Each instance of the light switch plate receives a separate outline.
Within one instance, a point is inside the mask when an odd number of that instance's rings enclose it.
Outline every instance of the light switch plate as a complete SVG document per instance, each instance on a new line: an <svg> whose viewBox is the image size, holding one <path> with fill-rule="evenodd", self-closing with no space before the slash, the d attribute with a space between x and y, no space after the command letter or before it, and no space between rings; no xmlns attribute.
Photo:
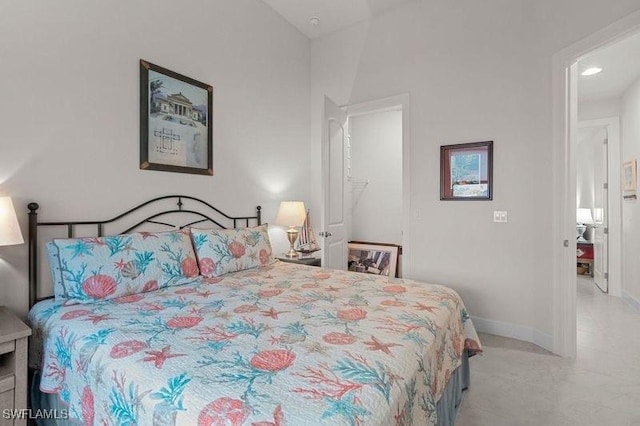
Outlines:
<svg viewBox="0 0 640 426"><path fill-rule="evenodd" d="M493 214L493 222L498 223L507 223L508 221L508 215L507 211L494 211Z"/></svg>

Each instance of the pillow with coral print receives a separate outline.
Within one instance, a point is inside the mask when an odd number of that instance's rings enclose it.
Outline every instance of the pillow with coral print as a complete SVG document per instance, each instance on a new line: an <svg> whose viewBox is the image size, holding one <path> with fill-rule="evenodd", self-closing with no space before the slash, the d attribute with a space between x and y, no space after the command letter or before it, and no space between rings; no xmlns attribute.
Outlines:
<svg viewBox="0 0 640 426"><path fill-rule="evenodd" d="M63 239L53 239L51 249L57 251L62 280L53 284L56 301L63 301L67 304L88 303L150 291L165 287L184 284L193 281L200 274L188 231L171 231L155 233L138 233L106 237Z"/></svg>
<svg viewBox="0 0 640 426"><path fill-rule="evenodd" d="M215 277L228 273L267 265L273 263L272 250L268 234L268 224L255 227L238 229L213 229L205 230L192 228L191 232L196 251L201 274L206 277Z"/></svg>

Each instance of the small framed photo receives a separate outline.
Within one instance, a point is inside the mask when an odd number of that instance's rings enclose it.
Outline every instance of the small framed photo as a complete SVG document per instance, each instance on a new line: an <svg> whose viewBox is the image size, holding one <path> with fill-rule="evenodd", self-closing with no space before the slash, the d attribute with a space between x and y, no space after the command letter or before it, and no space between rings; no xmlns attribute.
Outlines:
<svg viewBox="0 0 640 426"><path fill-rule="evenodd" d="M358 243L350 242L348 245L348 270L351 271L391 277L396 277L397 273L397 266L399 247L395 245L383 245L371 243Z"/></svg>
<svg viewBox="0 0 640 426"><path fill-rule="evenodd" d="M635 159L630 161L623 163L623 190L627 192L636 192L637 188L637 162Z"/></svg>
<svg viewBox="0 0 640 426"><path fill-rule="evenodd" d="M492 186L493 162L493 141L480 142L441 146L440 155L441 162L440 167L441 175L440 200L491 200L493 195Z"/></svg>
<svg viewBox="0 0 640 426"><path fill-rule="evenodd" d="M140 168L144 170L155 170L196 174L213 175L213 148L212 115L213 87L185 76L140 59Z"/></svg>

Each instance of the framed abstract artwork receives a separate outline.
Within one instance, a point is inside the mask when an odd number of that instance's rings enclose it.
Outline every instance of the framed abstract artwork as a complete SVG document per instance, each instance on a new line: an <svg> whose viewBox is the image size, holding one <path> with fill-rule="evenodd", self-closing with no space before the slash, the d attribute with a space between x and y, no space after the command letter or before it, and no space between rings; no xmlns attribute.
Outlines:
<svg viewBox="0 0 640 426"><path fill-rule="evenodd" d="M441 146L440 153L440 170L441 174L440 185L440 200L491 200L493 195L492 183L493 165L493 141L480 142Z"/></svg>
<svg viewBox="0 0 640 426"><path fill-rule="evenodd" d="M213 86L198 81L140 59L140 168L146 170L155 170L196 174L213 175L213 141L212 122Z"/></svg>

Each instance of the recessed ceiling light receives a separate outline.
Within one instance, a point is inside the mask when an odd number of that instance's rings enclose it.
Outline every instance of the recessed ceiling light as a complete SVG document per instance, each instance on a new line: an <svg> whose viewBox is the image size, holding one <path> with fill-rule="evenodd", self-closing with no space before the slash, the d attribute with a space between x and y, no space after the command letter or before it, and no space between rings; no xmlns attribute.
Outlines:
<svg viewBox="0 0 640 426"><path fill-rule="evenodd" d="M583 71L581 75L584 76L590 76L595 75L600 73L603 69L599 67L590 67Z"/></svg>
<svg viewBox="0 0 640 426"><path fill-rule="evenodd" d="M315 27L316 26L318 26L320 22L320 20L317 16L313 16L309 18L310 24Z"/></svg>

